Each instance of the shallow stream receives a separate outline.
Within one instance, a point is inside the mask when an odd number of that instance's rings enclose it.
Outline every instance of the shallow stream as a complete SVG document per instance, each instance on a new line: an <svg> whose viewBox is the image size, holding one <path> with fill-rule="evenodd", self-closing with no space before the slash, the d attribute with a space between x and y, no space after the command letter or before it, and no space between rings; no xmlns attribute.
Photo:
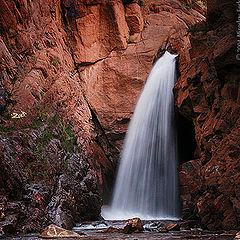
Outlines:
<svg viewBox="0 0 240 240"><path fill-rule="evenodd" d="M106 239L121 240L125 239L140 240L148 239L153 240L157 239L166 240L172 240L176 239L185 240L193 239L210 240L227 240L234 239L236 232L232 231L228 232L224 231L207 231L200 228L194 227L189 227L195 223L193 222L170 221L162 220L164 221L155 220L153 221L142 221L144 227L144 231L140 233L136 233L126 234L117 232L115 233L105 232L110 226L116 228L122 228L124 225L124 221L105 221L85 222L76 225L73 229L74 232L87 234L81 239L92 240L102 240ZM22 235L12 236L5 237L0 239L27 240L41 240L38 236L39 234L35 233L35 234ZM180 224L180 231L172 231L164 233L158 231L161 226L165 226L170 223L176 223Z"/></svg>

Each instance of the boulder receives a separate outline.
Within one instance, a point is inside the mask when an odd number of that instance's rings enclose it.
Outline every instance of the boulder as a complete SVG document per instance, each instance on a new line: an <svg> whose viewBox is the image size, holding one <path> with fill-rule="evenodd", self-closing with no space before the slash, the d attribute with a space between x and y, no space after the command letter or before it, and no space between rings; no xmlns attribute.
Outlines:
<svg viewBox="0 0 240 240"><path fill-rule="evenodd" d="M125 221L125 226L122 228L113 227L111 226L102 232L107 232L107 233L111 232L114 233L116 232L128 234L130 233L137 232L135 233L143 231L143 226L140 219L138 218L131 218L133 219L129 219Z"/></svg>
<svg viewBox="0 0 240 240"><path fill-rule="evenodd" d="M66 230L57 226L53 224L51 224L43 230L41 234L38 236L41 238L51 239L52 238L81 238L87 236L85 235L79 235L79 234L69 230Z"/></svg>
<svg viewBox="0 0 240 240"><path fill-rule="evenodd" d="M143 226L141 221L140 218L131 218L133 219L129 219L125 221L125 225L126 224L123 231L124 233L139 232L143 231Z"/></svg>
<svg viewBox="0 0 240 240"><path fill-rule="evenodd" d="M235 237L234 239L240 239L240 232L238 232Z"/></svg>
<svg viewBox="0 0 240 240"><path fill-rule="evenodd" d="M180 231L180 225L176 223L170 223L167 225L159 228L158 231L164 233L164 232L173 231Z"/></svg>

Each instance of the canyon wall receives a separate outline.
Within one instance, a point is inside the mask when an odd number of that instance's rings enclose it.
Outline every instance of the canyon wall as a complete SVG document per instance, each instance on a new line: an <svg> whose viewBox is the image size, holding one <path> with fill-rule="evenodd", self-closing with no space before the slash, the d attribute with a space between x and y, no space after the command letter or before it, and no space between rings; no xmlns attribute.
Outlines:
<svg viewBox="0 0 240 240"><path fill-rule="evenodd" d="M52 222L70 229L76 221L98 219L103 197L105 201L109 200L115 172L125 133L137 100L154 60L161 55L167 45L171 45L171 50L180 52L179 67L180 76L174 91L176 103L180 113L190 122L194 122L197 147L193 161L184 163L180 168L184 216L201 219L202 225L209 228L217 226L227 228L236 227L237 220L235 206L239 206L235 176L231 169L237 169L239 162L231 160L227 161L223 155L228 154L227 158L238 158L237 148L229 143L239 141L238 134L239 98L236 62L231 60L235 42L233 33L234 25L224 23L229 15L222 0L221 4L213 2L208 13L208 21L213 25L208 30L204 24L195 25L205 19L203 8L194 1L162 0L70 0L6 1L0 0L1 59L0 104L1 117L0 122L1 149L0 208L0 226L5 232L18 231L39 231L43 225ZM231 178L234 183L227 199L225 192L215 192L215 188L225 185ZM218 219L219 213L223 219L229 219L233 222L231 226L215 224L212 219ZM222 202L222 208L209 215L207 205ZM221 167L225 171L223 175L215 175ZM219 17L219 24L214 25L215 16ZM27 226L33 217L37 221ZM195 190L189 186L189 182L195 185Z"/></svg>
<svg viewBox="0 0 240 240"><path fill-rule="evenodd" d="M0 0L1 53L1 94L0 98L1 124L1 190L0 194L1 230L5 232L24 231L38 231L46 224L52 222L70 229L76 221L99 219L102 202L101 198L109 200L116 167L124 136L136 102L159 49L165 47L170 38L176 41L181 38L182 48L188 48L190 42L186 33L189 26L203 19L202 13L188 6L186 2L171 1L125 1L115 0L27 1L7 1Z"/></svg>
<svg viewBox="0 0 240 240"><path fill-rule="evenodd" d="M195 25L191 29L191 40L190 59L187 68L181 71L181 75L174 89L175 97L175 101L180 113L194 123L195 137L197 145L194 158L196 158L181 165L179 171L179 176L181 188L181 196L183 203L183 218L191 218L200 219L202 227L210 229L234 229L239 228L240 218L240 197L239 193L240 179L240 163L239 158L240 150L239 146L240 140L240 62L236 60L237 49L236 28L236 5L234 1L209 1L209 5L207 18L207 22Z"/></svg>

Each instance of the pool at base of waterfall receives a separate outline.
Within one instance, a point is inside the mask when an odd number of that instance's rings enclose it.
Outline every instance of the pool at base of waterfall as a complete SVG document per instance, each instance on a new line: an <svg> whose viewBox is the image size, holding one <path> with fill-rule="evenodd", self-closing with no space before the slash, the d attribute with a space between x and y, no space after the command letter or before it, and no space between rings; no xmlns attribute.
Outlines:
<svg viewBox="0 0 240 240"><path fill-rule="evenodd" d="M196 221L192 220L188 221L184 221L178 220L179 221L169 220L143 220L142 222L144 230L138 233L133 233L127 234L119 232L109 232L108 229L113 228L121 229L125 226L124 221L109 221L104 221L89 222L85 222L76 225L72 231L84 233L88 236L83 239L95 239L93 240L102 239L133 239L142 240L147 239L154 240L158 239L165 240L171 240L178 239L183 240L196 239L207 240L211 239L218 240L224 240L233 239L237 231L226 231L222 230L216 231L209 231L201 229L198 225ZM170 224L178 224L181 230L175 231L161 232L161 229Z"/></svg>
<svg viewBox="0 0 240 240"><path fill-rule="evenodd" d="M159 239L164 240L172 240L176 239L183 240L195 239L208 240L227 240L233 239L237 231L223 231L225 230L212 231L202 230L198 225L196 221L192 220L187 221L159 220L142 220L144 231L137 233L132 233L128 234L120 232L109 232L108 230L110 227L116 229L122 229L125 225L124 221L111 221L101 220L103 221L84 222L77 224L72 230L78 233L85 234L87 235L82 238L88 240L99 240L110 239L112 240L117 239L121 240L126 239L142 240L146 239L155 240ZM0 237L0 239L15 240L40 240L39 234L30 234L10 236ZM176 224L180 226L180 230L176 231L160 232L163 227L170 224Z"/></svg>

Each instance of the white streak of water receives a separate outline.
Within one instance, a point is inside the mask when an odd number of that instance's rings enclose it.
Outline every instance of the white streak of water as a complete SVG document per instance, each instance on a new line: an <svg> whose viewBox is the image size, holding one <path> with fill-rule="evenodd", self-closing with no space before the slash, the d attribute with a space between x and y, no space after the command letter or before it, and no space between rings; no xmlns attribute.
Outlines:
<svg viewBox="0 0 240 240"><path fill-rule="evenodd" d="M110 210L105 210L101 213L105 219L124 219L132 217L139 217L142 219L176 219L178 216L178 199L177 176L177 144L173 118L174 116L174 107L172 90L176 79L175 68L175 55L166 52L154 65L136 106L133 117L130 123L126 137L118 171L112 203Z"/></svg>

